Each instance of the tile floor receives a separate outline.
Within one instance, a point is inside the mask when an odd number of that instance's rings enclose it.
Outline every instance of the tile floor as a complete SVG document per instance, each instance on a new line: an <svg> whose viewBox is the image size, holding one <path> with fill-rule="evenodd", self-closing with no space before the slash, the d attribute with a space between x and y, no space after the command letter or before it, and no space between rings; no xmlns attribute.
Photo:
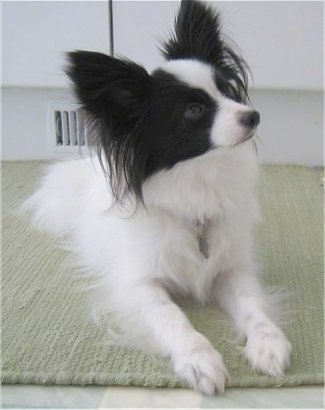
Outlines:
<svg viewBox="0 0 325 410"><path fill-rule="evenodd" d="M324 393L321 386L301 386L293 388L265 389L229 389L223 396L205 397L193 391L184 389L153 389L133 387L111 387L89 386L83 387L61 386L3 385L2 390L2 408L41 408L45 409L64 408L96 409L101 408L305 408L324 408Z"/></svg>

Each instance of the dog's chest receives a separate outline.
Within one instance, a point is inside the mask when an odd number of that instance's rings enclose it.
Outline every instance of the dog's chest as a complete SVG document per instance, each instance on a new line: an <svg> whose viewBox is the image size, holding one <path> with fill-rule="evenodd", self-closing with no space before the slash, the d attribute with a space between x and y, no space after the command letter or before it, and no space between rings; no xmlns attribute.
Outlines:
<svg viewBox="0 0 325 410"><path fill-rule="evenodd" d="M174 235L165 249L166 253L161 268L159 276L165 286L171 294L194 297L197 300L203 301L208 299L212 289L212 284L218 275L218 267L222 260L222 255L216 250L218 234L218 227L215 221L208 220L204 220L204 223L195 222L182 227L185 230L178 230L178 235Z"/></svg>

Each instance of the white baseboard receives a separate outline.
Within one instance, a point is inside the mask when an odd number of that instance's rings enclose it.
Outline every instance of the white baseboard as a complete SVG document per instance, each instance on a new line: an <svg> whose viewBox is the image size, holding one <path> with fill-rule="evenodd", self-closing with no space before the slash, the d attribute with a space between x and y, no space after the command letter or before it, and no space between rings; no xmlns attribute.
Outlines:
<svg viewBox="0 0 325 410"><path fill-rule="evenodd" d="M257 141L260 163L293 164L316 166L323 165L323 92L262 90L255 90L251 97L254 106L261 114L261 122L258 133L259 137ZM11 160L52 159L63 155L53 151L53 147L50 143L48 132L48 108L50 103L61 101L74 101L69 90L63 89L28 88L8 88L2 89L2 160Z"/></svg>
<svg viewBox="0 0 325 410"><path fill-rule="evenodd" d="M323 112L323 92L294 91L256 90L251 96L252 103L261 114L261 122L258 131L257 145L259 158L261 163L280 164L297 164L313 166L318 166L323 165L323 130L324 123Z"/></svg>

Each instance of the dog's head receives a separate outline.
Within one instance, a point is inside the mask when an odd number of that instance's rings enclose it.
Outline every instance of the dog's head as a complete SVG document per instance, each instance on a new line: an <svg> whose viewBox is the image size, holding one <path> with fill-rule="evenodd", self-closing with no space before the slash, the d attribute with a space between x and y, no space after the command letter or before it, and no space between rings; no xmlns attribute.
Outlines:
<svg viewBox="0 0 325 410"><path fill-rule="evenodd" d="M116 198L120 199L127 192L132 192L138 198L142 199L142 185L145 180L156 172L171 168L178 162L192 159L214 149L234 146L251 138L259 122L259 114L248 106L247 86L247 65L223 39L220 31L219 16L214 10L199 1L183 0L175 24L175 34L166 42L162 44L162 52L166 60L163 64L150 74L142 67L130 61L114 58L103 54L83 51L68 53L70 63L67 72L74 83L76 93L83 107L94 122L99 147L107 159L112 188Z"/></svg>

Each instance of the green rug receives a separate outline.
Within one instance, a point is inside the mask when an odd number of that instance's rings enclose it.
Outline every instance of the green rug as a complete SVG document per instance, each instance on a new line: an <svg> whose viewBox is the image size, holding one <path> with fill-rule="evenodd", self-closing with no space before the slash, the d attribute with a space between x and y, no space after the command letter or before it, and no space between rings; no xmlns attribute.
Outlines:
<svg viewBox="0 0 325 410"><path fill-rule="evenodd" d="M52 237L32 231L27 220L21 220L15 214L15 210L26 196L33 190L40 175L41 162L7 162L2 167L2 341L2 379L4 383L132 385L151 386L182 386L181 381L171 372L167 362L143 353L109 345L104 330L97 328L90 320L87 312L87 297L79 290L67 261L67 253L56 248ZM280 381L270 377L258 375L249 368L234 342L234 336L221 313L210 307L186 306L185 311L196 328L207 336L222 354L231 377L231 386L290 386L302 384L319 384L323 382L323 191L322 173L320 169L290 166L266 166L261 169L260 192L264 222L258 229L258 257L263 266L264 282L269 285L277 285L293 293L288 308L293 312L290 323L286 326L285 331L293 346L292 364L284 379Z"/></svg>

